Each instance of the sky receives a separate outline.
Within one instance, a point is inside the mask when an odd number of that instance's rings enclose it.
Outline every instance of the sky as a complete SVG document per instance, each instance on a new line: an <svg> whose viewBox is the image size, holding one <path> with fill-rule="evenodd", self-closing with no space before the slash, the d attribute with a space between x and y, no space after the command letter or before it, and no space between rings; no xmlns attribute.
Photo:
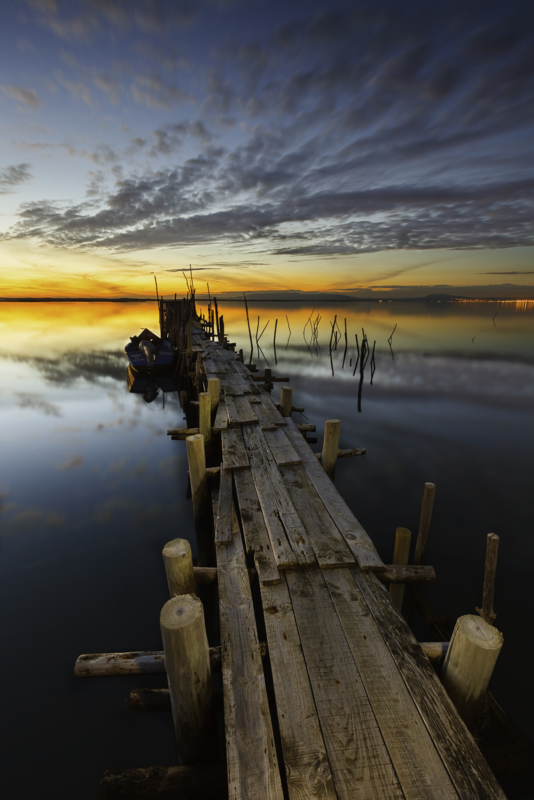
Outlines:
<svg viewBox="0 0 534 800"><path fill-rule="evenodd" d="M386 1L256 0L3 0L0 33L0 297L145 297L153 294L155 274L162 294L184 293L183 269L193 268L197 287L209 283L212 291L271 290L332 291L383 297L451 290L534 298L534 4L517 0Z"/></svg>

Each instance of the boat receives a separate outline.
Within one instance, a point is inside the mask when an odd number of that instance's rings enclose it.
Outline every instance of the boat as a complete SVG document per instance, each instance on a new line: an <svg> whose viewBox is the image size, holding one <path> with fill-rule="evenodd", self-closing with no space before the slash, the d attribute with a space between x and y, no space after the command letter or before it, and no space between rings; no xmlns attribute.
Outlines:
<svg viewBox="0 0 534 800"><path fill-rule="evenodd" d="M171 368L177 356L177 349L168 341L161 338L149 330L145 328L139 335L130 337L130 342L125 347L124 351L126 354L131 367L135 370L141 372Z"/></svg>

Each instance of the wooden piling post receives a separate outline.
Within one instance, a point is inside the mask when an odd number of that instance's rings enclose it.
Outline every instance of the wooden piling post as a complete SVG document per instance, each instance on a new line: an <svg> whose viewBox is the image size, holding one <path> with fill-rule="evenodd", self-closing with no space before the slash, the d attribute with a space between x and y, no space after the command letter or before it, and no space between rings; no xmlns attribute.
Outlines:
<svg viewBox="0 0 534 800"><path fill-rule="evenodd" d="M211 409L212 415L217 408L220 400L220 379L216 377L210 377L207 381L207 389L210 394L211 398Z"/></svg>
<svg viewBox="0 0 534 800"><path fill-rule="evenodd" d="M281 403L282 415L285 417L290 417L293 404L293 391L292 387L288 386L281 386Z"/></svg>
<svg viewBox="0 0 534 800"><path fill-rule="evenodd" d="M487 537L487 545L485 569L482 609L477 608L476 610L487 623L492 625L496 615L493 610L494 589L499 538L495 533L489 533Z"/></svg>
<svg viewBox="0 0 534 800"><path fill-rule="evenodd" d="M206 470L204 439L202 433L187 437L186 441L193 506L193 514L198 553L198 566L213 566L215 556L213 526Z"/></svg>
<svg viewBox="0 0 534 800"><path fill-rule="evenodd" d="M327 420L325 423L323 446L321 458L321 463L325 471L333 482L335 475L335 467L337 458L337 454L339 446L340 430L340 420Z"/></svg>
<svg viewBox="0 0 534 800"><path fill-rule="evenodd" d="M427 545L436 488L435 484L430 482L426 482L423 497L414 560L415 566L422 565L425 554ZM417 585L413 585L408 588L405 616L408 624L412 624L419 588Z"/></svg>
<svg viewBox="0 0 534 800"><path fill-rule="evenodd" d="M399 527L396 530L393 564L403 566L408 565L411 536L411 532L407 528ZM394 604L399 611L401 611L403 601L405 586L404 584L390 584L390 595Z"/></svg>
<svg viewBox="0 0 534 800"><path fill-rule="evenodd" d="M199 432L204 438L204 443L207 444L211 438L211 423L212 401L212 396L210 392L201 392L199 395Z"/></svg>
<svg viewBox="0 0 534 800"><path fill-rule="evenodd" d="M192 323L190 319L187 324L187 353L190 354L192 353Z"/></svg>
<svg viewBox="0 0 534 800"><path fill-rule="evenodd" d="M199 598L190 593L172 598L166 603L161 612L160 621L175 732L178 749L178 759L181 764L192 764L204 761L207 756L206 749L212 693L212 681L209 657L209 650L205 627L203 606Z"/></svg>
<svg viewBox="0 0 534 800"><path fill-rule="evenodd" d="M196 581L194 573L190 543L186 540L178 538L167 543L163 548L162 552L170 595L172 597L187 594L196 594Z"/></svg>
<svg viewBox="0 0 534 800"><path fill-rule="evenodd" d="M503 636L498 630L476 615L466 615L457 620L442 670L442 681L457 710L469 729L474 732L478 718L494 667L503 644Z"/></svg>

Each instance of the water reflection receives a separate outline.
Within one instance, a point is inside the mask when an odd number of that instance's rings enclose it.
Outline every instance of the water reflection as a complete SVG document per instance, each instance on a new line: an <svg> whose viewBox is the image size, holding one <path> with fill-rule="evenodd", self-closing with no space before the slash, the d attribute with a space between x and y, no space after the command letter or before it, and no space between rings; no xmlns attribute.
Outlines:
<svg viewBox="0 0 534 800"><path fill-rule="evenodd" d="M174 376L174 373L161 373L147 372L139 373L129 365L127 371L127 381L128 391L133 394L141 394L145 403L152 403L162 392L162 407L165 408L165 394L176 394L179 390L179 386Z"/></svg>

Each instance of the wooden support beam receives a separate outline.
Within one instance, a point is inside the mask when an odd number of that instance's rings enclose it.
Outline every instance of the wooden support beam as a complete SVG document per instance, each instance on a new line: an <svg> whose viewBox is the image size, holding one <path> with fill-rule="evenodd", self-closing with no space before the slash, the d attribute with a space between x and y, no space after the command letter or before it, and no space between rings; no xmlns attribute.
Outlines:
<svg viewBox="0 0 534 800"><path fill-rule="evenodd" d="M337 459L341 458L345 458L357 456L362 456L366 455L366 448L353 448L351 449L338 449L337 454ZM316 457L320 462L322 459L322 453L315 453ZM309 444L312 440L307 439Z"/></svg>
<svg viewBox="0 0 534 800"><path fill-rule="evenodd" d="M276 382L289 382L291 378L287 377L278 377L271 374L268 374L269 370L265 370L265 374L261 375L262 374L254 375L252 378L253 381L258 382L267 382L271 383Z"/></svg>
<svg viewBox="0 0 534 800"><path fill-rule="evenodd" d="M304 413L305 409L305 407L295 406L293 406L291 410L293 411L291 412Z"/></svg>
<svg viewBox="0 0 534 800"><path fill-rule="evenodd" d="M195 435L199 433L199 428L173 428L167 430L167 435L170 435L174 440L179 439L185 439L191 435Z"/></svg>
<svg viewBox="0 0 534 800"><path fill-rule="evenodd" d="M198 560L199 566L212 566L214 559L213 528L213 520L210 509L205 459L204 438L201 434L189 436L186 440L193 507L193 514L197 544Z"/></svg>
<svg viewBox="0 0 534 800"><path fill-rule="evenodd" d="M172 598L166 603L161 612L160 624L165 656L165 660L179 760L181 764L190 764L206 761L206 750L205 743L209 721L212 691L212 684L208 645L205 627L203 606L199 598L190 594Z"/></svg>
<svg viewBox="0 0 534 800"><path fill-rule="evenodd" d="M137 712L166 712L170 713L172 710L169 689L162 689L143 688L131 690L128 700L128 706L129 710ZM212 708L214 712L223 710L223 694L221 689L217 688L213 688L212 697Z"/></svg>
<svg viewBox="0 0 534 800"><path fill-rule="evenodd" d="M172 597L185 594L196 594L196 582L193 567L190 543L186 540L178 538L167 543L162 550L162 554L164 562L170 596Z"/></svg>
<svg viewBox="0 0 534 800"><path fill-rule="evenodd" d="M325 428L321 461L322 466L329 478L333 481L335 476L335 466L339 447L340 427L340 420L327 420L325 423Z"/></svg>
<svg viewBox="0 0 534 800"><path fill-rule="evenodd" d="M99 784L97 800L157 800L175 800L180 797L186 797L190 800L227 800L228 794L225 768L219 765L204 765L200 766L176 766L166 767L160 766L132 769L111 769L104 772Z"/></svg>
<svg viewBox="0 0 534 800"><path fill-rule="evenodd" d="M487 537L487 545L482 608L475 608L481 616L489 625L493 625L496 615L493 610L494 590L495 579L497 563L497 557L499 541L499 537L493 533L489 533Z"/></svg>
<svg viewBox="0 0 534 800"><path fill-rule="evenodd" d="M207 390L211 396L211 409L213 415L218 406L220 398L220 379L217 377L210 377L207 381Z"/></svg>
<svg viewBox="0 0 534 800"><path fill-rule="evenodd" d="M382 568L372 568L370 569L376 576L381 583L410 584L432 583L436 582L436 575L433 566L423 566L397 565L394 564L390 565L386 565Z"/></svg>
<svg viewBox="0 0 534 800"><path fill-rule="evenodd" d="M426 550L436 487L434 483L427 482L424 489L418 533L416 544L414 560L415 565L422 564ZM409 586L407 593L405 615L408 624L412 625L418 591L418 586Z"/></svg>
<svg viewBox="0 0 534 800"><path fill-rule="evenodd" d="M502 633L476 615L466 615L457 620L442 671L442 682L463 720L471 731L475 730L477 721L495 664L503 644Z"/></svg>
<svg viewBox="0 0 534 800"><path fill-rule="evenodd" d="M312 424L296 424L297 429L302 433L309 432L315 432L316 430L316 425Z"/></svg>
<svg viewBox="0 0 534 800"><path fill-rule="evenodd" d="M400 527L396 529L395 546L393 560L394 565L404 566L408 564L411 533L407 528ZM404 584L397 583L390 586L390 594L394 605L401 612L402 606L404 594Z"/></svg>
<svg viewBox="0 0 534 800"><path fill-rule="evenodd" d="M201 392L199 395L199 432L204 438L205 446L211 438L211 423L212 401L212 396L210 392Z"/></svg>

